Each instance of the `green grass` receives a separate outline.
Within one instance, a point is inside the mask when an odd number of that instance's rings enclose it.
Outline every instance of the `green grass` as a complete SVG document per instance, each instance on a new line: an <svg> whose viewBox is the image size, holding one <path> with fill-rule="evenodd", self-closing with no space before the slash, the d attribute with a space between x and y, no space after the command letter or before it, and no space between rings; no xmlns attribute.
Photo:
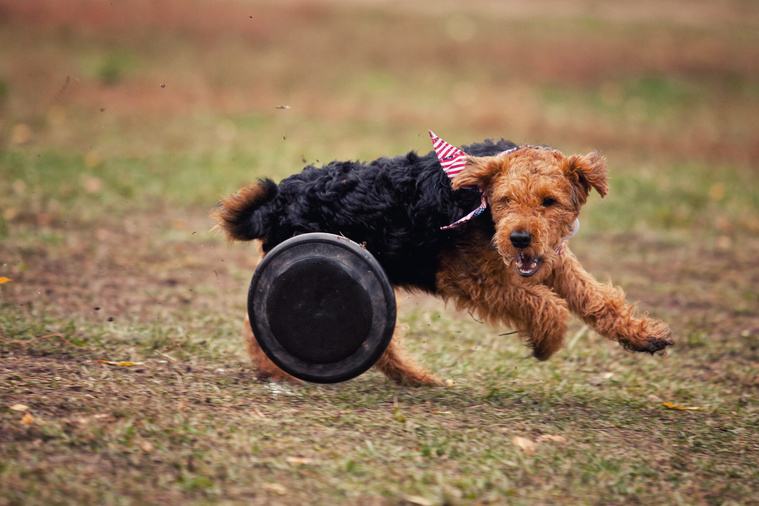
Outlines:
<svg viewBox="0 0 759 506"><path fill-rule="evenodd" d="M594 226L604 231L616 230L623 232L639 229L678 230L700 230L706 233L718 233L756 230L759 223L756 211L759 207L759 197L750 185L753 177L750 173L734 166L724 166L694 162L655 166L645 165L635 169L629 169L618 176L612 174L610 195L606 201L593 203L591 209L596 212L588 213Z"/></svg>
<svg viewBox="0 0 759 506"><path fill-rule="evenodd" d="M46 10L46 16L25 15L17 5L0 1L0 105L0 276L11 279L0 285L0 504L244 503L255 504L753 504L759 475L757 372L759 341L756 250L759 245L755 118L759 108L755 67L756 28L736 0L714 12L705 3L686 24L634 6L632 19L531 13L505 20L494 6L473 2L464 24L468 33L452 33L462 14L421 14L397 7L251 5L232 1L193 8L167 0L168 11L72 2L64 13L51 0L28 6ZM566 152L602 151L608 156L611 190L605 201L593 194L581 217L582 231L569 245L593 275L623 285L631 300L672 326L677 344L665 357L634 356L572 320L563 349L548 362L536 362L509 329L492 329L431 299L404 296L398 317L410 352L451 385L418 389L395 386L373 371L341 384L292 386L257 381L239 337L248 283L259 258L254 246L225 244L207 214L219 198L260 177L284 178L307 164L429 150L428 127L458 145L500 135L524 143L548 143ZM515 444L517 436L534 442L534 452Z"/></svg>
<svg viewBox="0 0 759 506"><path fill-rule="evenodd" d="M161 337L163 330L137 323L129 327L132 340L120 341L118 329L105 332L109 344L83 343L116 360L127 359L142 363L130 368L99 365L89 353L46 340L25 348L37 364L37 371L23 376L6 371L3 378L6 391L17 399L33 399L31 410L40 419L28 429L18 423L20 415L7 409L2 414L16 443L4 448L11 462L0 471L0 478L16 496L43 502L59 495L111 502L120 493L139 501L152 500L140 490L162 490L170 499L188 495L204 500L276 497L283 486L287 503L319 496L321 502L418 495L435 502L480 500L524 502L539 497L550 501L601 502L674 500L678 495L687 503L700 493L709 501L750 497L758 472L753 431L758 419L757 405L718 381L696 387L687 374L673 374L672 369L698 367L699 357L675 352L666 362L627 355L595 338L585 338L547 364L524 360L525 351L513 341L504 342L471 321L436 315L436 343L421 345L415 339L412 348L458 381L446 389L405 389L389 385L374 372L342 385L294 387L257 383L229 349L237 341L228 321L214 338L226 349L223 355L191 346L178 335ZM538 439L542 435L560 435L564 441L538 443L535 454L527 455L510 441L516 436ZM748 358L731 360L731 384L752 380L752 365ZM79 334L97 335L100 331L71 323L61 327L60 333L72 343ZM54 469L59 465L74 465L79 477L35 473L35 469ZM171 339L180 339L182 346L167 352L179 361L171 363L154 352ZM704 408L701 412L666 409L661 401ZM722 354L717 343L700 345L699 355ZM37 441L44 442L44 450L21 451ZM39 396L40 391L67 392L65 399L55 395ZM515 370L510 374L494 374L503 364ZM41 329L13 333L20 339ZM12 354L3 360L10 366L16 362ZM125 349L135 350L131 356L118 354ZM493 348L482 355L475 349ZM727 363L717 358L711 366Z"/></svg>

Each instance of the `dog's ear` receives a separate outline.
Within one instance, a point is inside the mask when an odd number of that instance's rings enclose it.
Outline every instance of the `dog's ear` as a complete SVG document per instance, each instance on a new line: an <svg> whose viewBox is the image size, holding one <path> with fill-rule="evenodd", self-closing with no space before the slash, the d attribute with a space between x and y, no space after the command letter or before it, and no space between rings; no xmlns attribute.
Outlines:
<svg viewBox="0 0 759 506"><path fill-rule="evenodd" d="M608 194L609 188L607 177L607 171L605 159L599 152L594 152L583 156L579 155L572 155L567 160L567 177L570 179L577 190L578 203L581 205L585 203L591 190L594 189L600 194L602 198Z"/></svg>
<svg viewBox="0 0 759 506"><path fill-rule="evenodd" d="M483 191L487 189L492 179L500 169L499 159L491 156L481 157L471 156L467 158L466 164L459 174L453 178L452 187L457 190L468 187L478 187Z"/></svg>

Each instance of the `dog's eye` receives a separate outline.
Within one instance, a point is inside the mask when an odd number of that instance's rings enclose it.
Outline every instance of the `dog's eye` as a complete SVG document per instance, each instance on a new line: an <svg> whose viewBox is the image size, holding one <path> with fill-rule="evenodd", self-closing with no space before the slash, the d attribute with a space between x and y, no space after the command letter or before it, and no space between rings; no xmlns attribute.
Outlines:
<svg viewBox="0 0 759 506"><path fill-rule="evenodd" d="M556 203L556 200L552 198L548 197L547 197L545 198L544 198L541 205L544 207L550 207Z"/></svg>

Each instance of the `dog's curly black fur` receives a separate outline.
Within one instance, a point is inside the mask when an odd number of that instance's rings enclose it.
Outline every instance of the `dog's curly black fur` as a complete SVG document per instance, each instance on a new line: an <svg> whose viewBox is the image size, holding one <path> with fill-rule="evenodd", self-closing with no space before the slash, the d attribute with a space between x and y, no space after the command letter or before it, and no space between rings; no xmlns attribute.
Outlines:
<svg viewBox="0 0 759 506"><path fill-rule="evenodd" d="M231 238L238 240L261 239L264 252L296 235L312 232L324 232L343 235L365 246L379 261L393 285L435 292L440 250L453 244L460 229L440 230L478 207L481 193L470 190L453 190L449 179L442 169L434 151L421 157L413 151L405 155L381 158L371 162L333 162L320 167L309 165L300 173L286 178L277 185L270 179L259 180L257 198L242 202L239 207L229 206L220 217ZM469 155L490 156L515 147L513 143L504 140L487 141L462 147ZM492 229L493 225L489 212L485 212L468 225Z"/></svg>

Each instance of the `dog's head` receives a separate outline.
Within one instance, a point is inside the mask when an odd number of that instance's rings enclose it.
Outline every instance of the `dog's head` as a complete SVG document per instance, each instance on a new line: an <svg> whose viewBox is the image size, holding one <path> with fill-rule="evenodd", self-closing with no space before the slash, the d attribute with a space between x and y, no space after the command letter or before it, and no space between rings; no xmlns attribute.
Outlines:
<svg viewBox="0 0 759 506"><path fill-rule="evenodd" d="M466 167L452 180L454 189L477 186L485 193L496 228L493 243L504 260L522 279L539 282L549 274L562 248L563 239L572 233L576 219L591 190L595 189L603 198L608 192L605 159L596 152L582 156L576 155L567 157L552 148L525 146L507 154L487 157L469 157Z"/></svg>

